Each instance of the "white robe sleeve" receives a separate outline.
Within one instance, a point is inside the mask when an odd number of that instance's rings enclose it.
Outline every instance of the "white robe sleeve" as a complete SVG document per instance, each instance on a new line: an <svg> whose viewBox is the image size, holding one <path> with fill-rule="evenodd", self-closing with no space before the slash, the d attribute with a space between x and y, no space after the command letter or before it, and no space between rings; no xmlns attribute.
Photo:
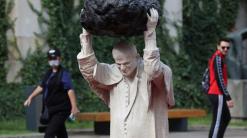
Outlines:
<svg viewBox="0 0 247 138"><path fill-rule="evenodd" d="M89 54L81 52L77 55L78 65L79 63L79 69L84 78L87 80L91 88L96 94L98 96L108 105L109 105L110 99L109 100L110 95L109 93L112 88L114 84L118 83L122 78L122 76L118 69L117 70L116 66L103 63L99 63L96 58L94 53Z"/></svg>
<svg viewBox="0 0 247 138"><path fill-rule="evenodd" d="M164 64L160 61L160 56L159 49L147 50L144 49L144 69L147 74L148 74L150 81L151 81L155 82L157 87L160 87L165 91L166 95L167 104L171 106L173 106L175 103L174 95L173 91L173 87L172 72L169 66L168 66ZM160 83L160 80L164 80L164 83Z"/></svg>
<svg viewBox="0 0 247 138"><path fill-rule="evenodd" d="M93 78L94 70L95 67L97 63L97 60L94 54L95 53L85 55L83 52L80 52L77 56L78 63L79 67L79 69L82 75L88 82L90 86L90 87L96 95L100 98L108 105L110 101L110 96L109 92L111 88L112 87L101 84L98 82Z"/></svg>
<svg viewBox="0 0 247 138"><path fill-rule="evenodd" d="M164 64L163 65L163 71L164 79L166 94L166 98L167 102L170 106L174 106L175 105L175 101L173 89L173 85L172 72L169 66L168 66Z"/></svg>

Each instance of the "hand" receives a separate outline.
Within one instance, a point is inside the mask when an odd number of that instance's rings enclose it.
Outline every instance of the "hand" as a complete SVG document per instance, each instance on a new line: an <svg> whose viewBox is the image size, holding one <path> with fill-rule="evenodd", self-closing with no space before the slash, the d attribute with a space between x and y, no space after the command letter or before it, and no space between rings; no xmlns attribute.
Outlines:
<svg viewBox="0 0 247 138"><path fill-rule="evenodd" d="M82 29L82 33L80 35L80 41L82 48L84 46L91 45L91 36L89 32L87 32L83 27Z"/></svg>
<svg viewBox="0 0 247 138"><path fill-rule="evenodd" d="M24 106L30 106L32 100L29 98L24 102Z"/></svg>
<svg viewBox="0 0 247 138"><path fill-rule="evenodd" d="M82 31L83 33L82 34L86 35L90 35L89 31L88 33L87 30L82 27Z"/></svg>
<svg viewBox="0 0 247 138"><path fill-rule="evenodd" d="M154 32L158 22L159 15L157 10L153 8L152 8L148 11L150 11L150 17L148 13L147 14L148 19L147 24L147 31L149 35L151 33Z"/></svg>
<svg viewBox="0 0 247 138"><path fill-rule="evenodd" d="M234 106L234 104L232 100L228 100L230 101L227 101L227 104L229 108L233 108Z"/></svg>
<svg viewBox="0 0 247 138"><path fill-rule="evenodd" d="M83 28L82 29L82 33L80 34L80 38L81 50L85 55L88 54L93 53L92 44L91 34L88 32Z"/></svg>
<svg viewBox="0 0 247 138"><path fill-rule="evenodd" d="M74 116L75 115L80 112L78 108L76 107L72 107L71 112Z"/></svg>
<svg viewBox="0 0 247 138"><path fill-rule="evenodd" d="M85 53L92 53L93 52L92 45L92 41L91 34L89 32L88 33L86 29L82 28L82 33L80 34L80 38L81 48L84 54Z"/></svg>

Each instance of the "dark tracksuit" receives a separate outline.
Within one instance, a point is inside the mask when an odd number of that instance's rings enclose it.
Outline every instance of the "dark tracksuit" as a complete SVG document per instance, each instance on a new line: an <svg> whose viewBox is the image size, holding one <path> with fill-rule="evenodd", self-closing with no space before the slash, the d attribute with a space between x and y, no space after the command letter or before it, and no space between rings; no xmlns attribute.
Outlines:
<svg viewBox="0 0 247 138"><path fill-rule="evenodd" d="M231 100L231 98L227 90L227 69L226 65L224 61L225 56L218 50L217 50L210 59L209 62L210 83L208 94L209 99L212 105L212 110L213 116L210 130L209 134L209 138L223 138L224 136L225 131L231 119L231 117L229 109L227 105L226 101Z"/></svg>
<svg viewBox="0 0 247 138"><path fill-rule="evenodd" d="M52 70L48 70L42 81L40 85L44 90L43 95L43 106L44 104L47 106L49 114L50 119L46 129L45 132L45 138L55 138L56 135L57 137L58 138L66 138L68 137L66 129L65 124L66 119L69 117L71 110L71 105L70 100L68 94L68 90L72 89L71 79L69 73L66 71L61 67L60 66L58 71L54 73Z"/></svg>

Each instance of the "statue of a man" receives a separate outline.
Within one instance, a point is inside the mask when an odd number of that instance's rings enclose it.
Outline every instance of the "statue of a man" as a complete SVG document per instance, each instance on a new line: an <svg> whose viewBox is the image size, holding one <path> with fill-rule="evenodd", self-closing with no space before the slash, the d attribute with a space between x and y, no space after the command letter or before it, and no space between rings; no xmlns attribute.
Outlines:
<svg viewBox="0 0 247 138"><path fill-rule="evenodd" d="M147 25L147 29L144 33L145 45L143 60L138 54L135 46L127 43L128 42L120 42L115 45L112 51L112 54L116 64L111 64L99 63L96 58L91 43L91 36L85 29L80 36L81 44L82 48L80 53L77 56L80 70L83 76L89 83L91 87L100 98L107 103L110 109L110 138L168 138L168 108L174 106L174 99L172 81L172 74L171 69L160 61L160 53L158 48L156 45L156 34L155 30L159 16L157 10L152 8L150 11L150 15L147 14L148 18Z"/></svg>

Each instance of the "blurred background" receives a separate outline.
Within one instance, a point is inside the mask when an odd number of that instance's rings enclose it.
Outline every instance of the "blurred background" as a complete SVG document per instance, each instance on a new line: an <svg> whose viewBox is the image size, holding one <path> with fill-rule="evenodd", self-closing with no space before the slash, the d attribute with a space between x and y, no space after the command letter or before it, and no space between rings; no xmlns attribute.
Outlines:
<svg viewBox="0 0 247 138"><path fill-rule="evenodd" d="M23 103L30 89L38 84L48 65L46 53L49 47L58 47L62 52L62 63L71 73L79 107L81 112L92 111L108 111L107 107L91 92L86 81L82 77L78 68L76 57L80 50L79 35L82 31L80 23L80 12L83 5L83 0L0 0L0 96L0 132L5 133L9 128L5 123L12 120L16 120L23 123L27 118L27 109L24 108ZM229 74L229 89L236 105L231 111L234 118L243 120L247 118L247 101L243 99L247 98L247 39L247 0L199 0L195 1L191 0L159 0L162 8L163 13L160 24L157 29L157 36L158 46L161 52L161 60L172 68L174 85L174 90L177 108L201 108L208 110L209 106L209 102L206 95L204 95L201 89L201 81L203 72L207 65L207 61L216 48L217 39L220 37L228 37L232 39L233 45L227 58ZM118 39L105 36L93 36L93 46L100 61L103 62L114 63L111 54L112 44ZM143 36L135 36L127 39L137 45L139 51L142 55L142 50L144 46ZM33 109L38 108L35 104Z"/></svg>

